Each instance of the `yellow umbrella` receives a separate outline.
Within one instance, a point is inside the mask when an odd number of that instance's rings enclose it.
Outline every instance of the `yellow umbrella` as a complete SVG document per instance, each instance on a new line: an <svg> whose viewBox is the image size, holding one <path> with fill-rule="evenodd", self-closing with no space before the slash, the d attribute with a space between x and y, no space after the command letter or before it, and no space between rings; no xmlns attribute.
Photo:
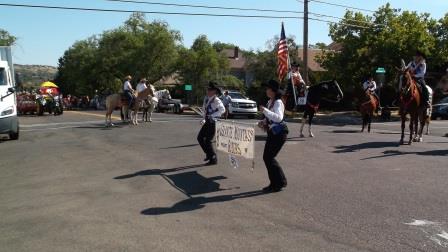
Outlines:
<svg viewBox="0 0 448 252"><path fill-rule="evenodd" d="M48 81L43 83L42 82L41 87L58 88L59 87L55 84L51 82Z"/></svg>

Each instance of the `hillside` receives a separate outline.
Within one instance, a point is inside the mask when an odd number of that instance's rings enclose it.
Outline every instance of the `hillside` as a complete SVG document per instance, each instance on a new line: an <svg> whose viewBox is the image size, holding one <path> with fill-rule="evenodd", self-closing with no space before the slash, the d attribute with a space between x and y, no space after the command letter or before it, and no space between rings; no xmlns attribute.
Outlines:
<svg viewBox="0 0 448 252"><path fill-rule="evenodd" d="M57 72L57 68L56 67L40 65L21 65L17 64L14 66L16 74L18 77L18 83L21 83L24 88L36 87L40 84L45 81L54 79Z"/></svg>

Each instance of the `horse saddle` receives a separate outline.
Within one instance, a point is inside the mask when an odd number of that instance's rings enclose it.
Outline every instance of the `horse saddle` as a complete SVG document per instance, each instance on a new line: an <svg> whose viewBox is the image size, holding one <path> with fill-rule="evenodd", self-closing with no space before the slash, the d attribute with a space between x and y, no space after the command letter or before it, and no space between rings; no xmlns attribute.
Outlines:
<svg viewBox="0 0 448 252"><path fill-rule="evenodd" d="M123 93L121 93L120 96L121 101L122 105L127 106L129 105L128 97Z"/></svg>

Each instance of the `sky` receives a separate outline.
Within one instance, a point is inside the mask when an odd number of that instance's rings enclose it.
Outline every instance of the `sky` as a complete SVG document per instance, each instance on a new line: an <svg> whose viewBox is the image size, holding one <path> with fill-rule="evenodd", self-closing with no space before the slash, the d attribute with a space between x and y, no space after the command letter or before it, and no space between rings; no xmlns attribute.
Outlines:
<svg viewBox="0 0 448 252"><path fill-rule="evenodd" d="M100 34L104 31L118 27L129 17L130 13L110 13L22 8L0 6L0 28L5 29L18 38L17 44L13 50L15 63L22 64L33 64L57 66L58 60L69 47L76 41L85 39L93 35ZM298 19L256 19L225 17L199 17L151 14L147 14L147 20L163 20L169 23L170 27L181 32L183 36L183 44L189 47L198 35L205 34L212 41L221 41L235 44L246 50L262 50L266 48L266 41L279 34L281 22L285 23L286 34L295 36L299 45L303 39L303 21ZM122 3L118 3L102 0L0 0L1 3L43 5L116 9L128 10L151 11L209 13L228 14L292 16L300 14L276 13L267 13L240 11L217 10ZM395 8L430 13L432 17L439 19L448 12L448 0L356 0L323 0L325 1L360 8L374 10L388 2ZM295 0L212 0L204 1L192 0L145 0L156 2L250 8L303 11L303 2ZM318 42L331 43L331 39L328 35L328 24L310 20L309 29L309 38L311 45ZM310 12L342 17L347 9L315 2L310 2Z"/></svg>

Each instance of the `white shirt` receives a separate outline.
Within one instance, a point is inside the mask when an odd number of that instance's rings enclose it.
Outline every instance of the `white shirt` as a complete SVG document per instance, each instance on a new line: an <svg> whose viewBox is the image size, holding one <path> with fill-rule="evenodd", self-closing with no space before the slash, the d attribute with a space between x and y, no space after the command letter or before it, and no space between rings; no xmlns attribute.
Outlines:
<svg viewBox="0 0 448 252"><path fill-rule="evenodd" d="M417 62L413 61L408 64L407 69L410 69L414 74L416 78L424 78L426 73L427 68L425 60L419 63L415 63Z"/></svg>
<svg viewBox="0 0 448 252"><path fill-rule="evenodd" d="M305 84L305 83L299 71L295 72L291 72L292 80L293 80L293 84L297 86L300 84Z"/></svg>
<svg viewBox="0 0 448 252"><path fill-rule="evenodd" d="M275 123L279 123L283 121L285 108L282 100L280 99L276 99L273 106L271 109L267 109L271 106L271 101L269 101L266 108L262 111L266 118L267 119Z"/></svg>
<svg viewBox="0 0 448 252"><path fill-rule="evenodd" d="M214 96L212 97L205 97L203 105L203 118L206 119L207 119L207 115L213 119L214 120L216 120L220 118L225 112L225 108L222 102L218 97ZM207 109L209 106L209 104L212 111L211 114L209 114L207 113Z"/></svg>
<svg viewBox="0 0 448 252"><path fill-rule="evenodd" d="M365 91L370 90L368 91L374 92L376 90L377 86L375 81L367 81L363 83L363 87Z"/></svg>
<svg viewBox="0 0 448 252"><path fill-rule="evenodd" d="M139 83L136 88L137 92L139 93L145 90L146 88L147 90L147 87L145 83Z"/></svg>
<svg viewBox="0 0 448 252"><path fill-rule="evenodd" d="M123 90L127 91L125 90L127 90L131 91L132 89L132 87L129 81L125 81L123 86Z"/></svg>
<svg viewBox="0 0 448 252"><path fill-rule="evenodd" d="M224 106L228 106L231 102L231 96L229 95L224 95L223 98L222 103L223 101Z"/></svg>

